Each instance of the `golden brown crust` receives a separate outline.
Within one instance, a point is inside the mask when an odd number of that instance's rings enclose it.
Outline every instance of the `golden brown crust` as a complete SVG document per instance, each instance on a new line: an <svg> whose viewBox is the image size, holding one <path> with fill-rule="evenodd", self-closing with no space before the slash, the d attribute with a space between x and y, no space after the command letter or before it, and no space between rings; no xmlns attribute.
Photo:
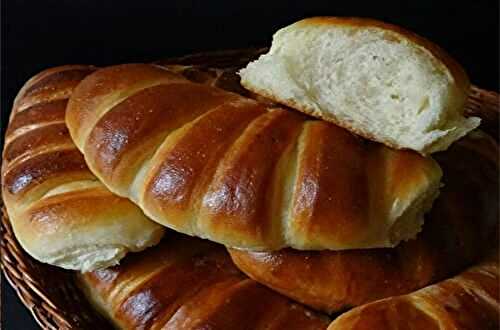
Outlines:
<svg viewBox="0 0 500 330"><path fill-rule="evenodd" d="M63 100L68 98L76 85L86 76L95 70L93 66L75 65L68 65L45 70L31 78L22 88L16 97L12 111L11 118L18 112L40 103L44 103L56 100Z"/></svg>
<svg viewBox="0 0 500 330"><path fill-rule="evenodd" d="M303 134L303 142L299 157L302 156L297 167L297 174L296 185L292 205L292 216L297 219L296 235L321 236L321 232L326 231L340 242L347 244L363 230L362 228L368 226L372 209L369 196L370 182L368 177L369 173L363 165L370 163L369 159L373 154L369 149L377 149L374 145L366 144L355 138L345 130L320 121L309 122ZM313 186L310 182L321 182L321 187ZM331 209L335 209L335 217L331 213ZM331 222L337 222L336 226L331 226Z"/></svg>
<svg viewBox="0 0 500 330"><path fill-rule="evenodd" d="M227 104L207 113L185 128L178 132L175 145L159 149L155 158L160 159L155 165L151 175L146 182L144 200L151 208L178 214L178 217L172 217L171 221L177 226L182 227L185 220L182 216L182 212L196 209L201 202L204 192L204 188L212 179L218 166L218 162L227 151L230 146L248 124L257 117L265 113L265 109L257 103L243 110L235 105ZM184 184L177 184L165 185L170 179L174 183L181 182ZM190 232L192 230L188 227L183 230Z"/></svg>
<svg viewBox="0 0 500 330"><path fill-rule="evenodd" d="M152 65L130 64L124 64L101 69L99 71L105 74L95 75L90 75L79 84L78 90L79 95L70 99L68 106L71 107L71 102L77 102L81 111L77 112L68 112L66 115L66 120L72 136L79 135L83 135L86 139L89 132L73 131L71 130L78 125L72 125L72 123L85 122L91 122L95 124L102 114L103 109L96 106L103 102L105 97L108 104L114 105L120 102L137 91L159 84L163 81L169 82L174 79L185 80L181 77L170 75L167 71ZM77 146L81 151L84 145L79 145L77 140ZM126 88L127 93L124 93Z"/></svg>
<svg viewBox="0 0 500 330"><path fill-rule="evenodd" d="M498 224L498 211L496 207L498 196L498 145L488 136L469 137L459 141L447 151L436 156L444 171L442 192L428 216L422 233L414 240L403 243L393 249L379 249L348 251L313 251L307 252L288 249L272 253L268 252L249 252L229 250L233 260L239 268L252 278L304 304L329 312L360 305L381 298L407 293L449 276L477 260L486 249L497 242L496 231Z"/></svg>
<svg viewBox="0 0 500 330"><path fill-rule="evenodd" d="M232 239L228 239L226 243L231 246L248 246L265 247L273 249L279 248L283 233L279 225L275 220L276 216L275 205L278 201L272 196L285 194L278 189L282 188L279 182L274 182L274 175L280 159L288 151L292 148L301 129L302 122L299 116L280 109L268 112L260 116L252 122L235 142L220 162L210 185L206 188L201 207L199 226L205 232L217 233L230 237L234 232L241 233ZM221 192L227 194L229 198L221 198Z"/></svg>
<svg viewBox="0 0 500 330"><path fill-rule="evenodd" d="M81 275L79 278L89 298L96 303L100 303L99 310L105 310L107 315L115 324L125 329L192 329L197 328L236 329L324 329L328 323L327 318L294 303L247 278L236 269L224 249L212 243L180 235L172 235L169 239L144 253L132 255L126 258L120 266Z"/></svg>
<svg viewBox="0 0 500 330"><path fill-rule="evenodd" d="M193 83L179 76L155 66L134 64L102 69L89 76L76 89L68 104L67 122L72 138L83 152L91 169L114 193L131 198L155 221L181 232L206 238L234 247L259 250L293 246L300 249L338 249L395 245L399 239L392 239L389 226L393 223L392 205L398 199L411 204L418 193L429 192L439 179L441 171L433 160L416 155L408 157L378 145L363 147L366 142L330 124L316 124L334 132L316 149L316 142L322 134L306 134L303 127L311 121L303 115L269 106L210 86ZM376 200L381 193L387 202L377 204L377 216L372 212L364 212L356 195L362 191L369 200ZM401 175L380 179L392 168L400 168L398 162L408 166L404 181ZM232 120L231 130L218 123L208 126L195 124L209 119L214 114L220 122ZM205 137L218 145L201 145ZM342 182L333 177L334 173L344 173ZM336 156L329 156L328 146L334 146ZM188 145L184 136L201 142ZM344 154L353 154L349 162L342 158ZM204 84L211 83L211 78L201 78ZM382 174L370 176L368 171L378 171ZM353 145L359 146L355 151L350 150ZM307 147L301 151L299 144Z"/></svg>
<svg viewBox="0 0 500 330"><path fill-rule="evenodd" d="M205 85L186 86L186 84L177 85L174 83L159 85L141 90L114 107L100 118L91 132L85 145L84 151L91 167L100 175L108 178L113 177L113 186L120 191L125 191L130 184L138 167L155 152L158 146L168 134L202 114L213 108L227 98L225 95ZM172 102L177 105L175 107L169 106Z"/></svg>
<svg viewBox="0 0 500 330"><path fill-rule="evenodd" d="M498 255L494 253L493 257L486 261L465 271L459 275L447 280L407 295L388 298L358 307L342 315L331 323L328 329L356 329L360 330L377 329L407 329L409 324L416 329L498 329L500 312Z"/></svg>
<svg viewBox="0 0 500 330"><path fill-rule="evenodd" d="M13 138L17 129L31 125L37 125L42 122L46 124L59 122L63 124L64 122L64 113L66 108L67 100L63 99L37 105L34 105L23 111L15 115L9 123L6 133L6 138Z"/></svg>
<svg viewBox="0 0 500 330"><path fill-rule="evenodd" d="M10 194L14 195L18 194L22 195L27 190L55 177L75 174L83 179L91 178L91 176L86 168L82 155L75 149L65 149L42 153L29 157L25 157L22 161L15 163L13 167L6 169L3 175L3 180L2 187Z"/></svg>
<svg viewBox="0 0 500 330"><path fill-rule="evenodd" d="M26 132L15 139L10 143L7 146L4 153L4 159L8 162L15 160L25 154L30 152L31 149L37 149L39 150L56 146L64 148L72 145L72 141L70 137L64 122L60 122L52 125L43 126ZM82 157L77 157L82 159Z"/></svg>
<svg viewBox="0 0 500 330"><path fill-rule="evenodd" d="M16 98L7 130L2 165L2 193L16 236L26 250L38 260L73 269L87 269L117 262L110 254L122 255L129 250L138 250L158 241L164 230L146 218L138 208L127 200L113 195L99 183L87 167L83 157L74 144L64 123L65 111L68 99L76 85L96 68L88 66L65 66L47 70L30 79L23 87ZM97 256L101 247L104 256ZM108 260L96 260L101 257ZM145 231L138 230L141 226Z"/></svg>

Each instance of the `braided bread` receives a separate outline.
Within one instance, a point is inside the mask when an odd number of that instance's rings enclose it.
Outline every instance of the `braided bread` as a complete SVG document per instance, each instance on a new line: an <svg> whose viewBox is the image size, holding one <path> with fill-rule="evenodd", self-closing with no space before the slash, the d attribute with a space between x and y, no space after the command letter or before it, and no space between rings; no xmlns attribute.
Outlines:
<svg viewBox="0 0 500 330"><path fill-rule="evenodd" d="M433 160L408 151L394 151L381 145L364 141L333 125L307 118L300 114L280 108L272 108L262 103L209 86L197 84L157 66L141 64L130 64L101 69L84 79L75 90L68 104L66 119L71 135L90 168L111 191L135 201L151 219L180 232L205 238L233 247L256 250L275 250L288 246L298 249L346 249L394 246L402 240L414 237L420 229L424 212L428 210L437 195L441 173L439 166Z"/></svg>
<svg viewBox="0 0 500 330"><path fill-rule="evenodd" d="M244 276L234 265L223 247L207 241L176 234L172 234L159 245L144 252L130 255L118 266L79 275L79 282L89 298L99 310L121 329L296 329L325 329L328 324L328 318L294 303Z"/></svg>
<svg viewBox="0 0 500 330"><path fill-rule="evenodd" d="M114 195L102 185L88 169L81 154L72 142L64 122L67 101L76 85L96 68L85 66L63 66L41 72L26 83L19 93L14 103L6 136L2 167L2 196L16 236L25 250L37 260L65 268L86 271L115 264L129 251L138 251L157 243L165 232L163 228L145 217L141 210L128 200Z"/></svg>

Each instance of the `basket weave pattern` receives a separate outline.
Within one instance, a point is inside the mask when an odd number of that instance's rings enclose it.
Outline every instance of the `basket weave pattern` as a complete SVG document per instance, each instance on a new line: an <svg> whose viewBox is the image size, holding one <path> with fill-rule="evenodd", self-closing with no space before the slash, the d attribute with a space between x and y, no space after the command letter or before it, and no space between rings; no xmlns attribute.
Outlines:
<svg viewBox="0 0 500 330"><path fill-rule="evenodd" d="M62 269L38 262L25 253L16 239L4 208L3 207L0 226L0 265L6 279L15 290L23 303L30 311L39 325L44 329L91 329L95 330L112 328L110 324L94 311L76 285L73 272ZM498 93L483 90L473 85L466 109L466 115L480 116L483 120L481 128L498 139L499 102L500 98ZM235 63L242 65L266 49L254 49L249 51L243 50L198 54L156 62L161 65L170 64L193 65L202 64L208 66L224 68L235 64L234 57L246 55L241 63Z"/></svg>
<svg viewBox="0 0 500 330"><path fill-rule="evenodd" d="M109 325L95 312L77 287L74 279L73 272L38 262L28 255L21 247L15 237L6 212L2 207L2 216L0 230L1 239L0 248L1 260L0 265L6 279L14 289L22 302L30 311L39 325L44 329L109 329Z"/></svg>

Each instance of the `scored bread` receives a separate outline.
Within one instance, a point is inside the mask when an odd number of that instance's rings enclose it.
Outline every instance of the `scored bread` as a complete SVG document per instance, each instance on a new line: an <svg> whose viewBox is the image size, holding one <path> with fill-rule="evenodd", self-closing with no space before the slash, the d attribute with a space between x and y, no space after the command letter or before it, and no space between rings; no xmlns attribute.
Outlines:
<svg viewBox="0 0 500 330"><path fill-rule="evenodd" d="M328 313L337 312L383 298L405 294L451 276L477 261L498 244L498 221L499 175L498 156L499 148L497 142L487 135L474 132L453 145L446 151L435 155L443 171L443 188L431 211L427 214L423 229L416 239L402 243L392 249L379 249L336 251L300 251L288 249L272 252L252 252L229 249L230 253L236 265L251 278L297 301Z"/></svg>
<svg viewBox="0 0 500 330"><path fill-rule="evenodd" d="M75 86L86 76L94 71L95 67L74 65L48 69L38 74L26 83L15 100L7 130L2 160L2 196L16 237L26 251L37 260L64 268L88 271L117 264L128 251L138 251L157 243L163 235L164 228L146 218L142 211L128 200L112 194L88 169L81 154L70 138L64 120L66 104Z"/></svg>
<svg viewBox="0 0 500 330"><path fill-rule="evenodd" d="M428 210L438 193L441 171L437 163L414 152L393 150L382 145L363 140L336 126L322 121L313 120L293 111L277 108L213 87L191 82L181 76L156 66L144 64L131 64L103 68L88 76L76 88L68 104L66 119L72 138L83 153L88 166L111 191L135 201L151 219L180 232L209 239L236 248L256 250L275 250L288 246L300 249L350 249L394 246L402 240L413 238L420 229L424 213Z"/></svg>
<svg viewBox="0 0 500 330"><path fill-rule="evenodd" d="M292 301L244 276L234 265L223 247L208 241L173 233L168 239L162 241L159 245L140 253L127 256L119 266L78 275L78 282L93 305L119 329L226 329L279 330L283 329L310 330L327 329L329 317L310 310Z"/></svg>
<svg viewBox="0 0 500 330"><path fill-rule="evenodd" d="M406 329L458 329L462 330L469 329L495 330L499 328L500 308L499 289L500 277L497 250L483 262L464 271L459 275L404 296L396 296L377 301L361 306L341 315L330 324L327 330L340 330L349 329L366 330L377 329L381 330Z"/></svg>
<svg viewBox="0 0 500 330"><path fill-rule="evenodd" d="M276 32L269 52L240 71L242 85L252 91L298 110L334 123L362 136L398 149L413 149L424 155L445 149L452 143L479 125L480 119L476 117L464 118L463 113L469 89L469 80L462 67L442 50L431 42L399 27L369 19L324 17L316 17L299 21Z"/></svg>

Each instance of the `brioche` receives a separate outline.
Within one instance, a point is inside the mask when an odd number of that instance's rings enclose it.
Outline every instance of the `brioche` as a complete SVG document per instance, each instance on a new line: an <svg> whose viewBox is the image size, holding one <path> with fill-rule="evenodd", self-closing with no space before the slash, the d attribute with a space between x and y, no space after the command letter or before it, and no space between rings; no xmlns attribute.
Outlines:
<svg viewBox="0 0 500 330"><path fill-rule="evenodd" d="M474 132L435 157L444 171L444 186L432 209L427 215L423 230L415 240L404 242L392 249L381 249L342 251L300 251L289 249L273 252L250 252L229 250L234 262L246 274L257 281L291 298L317 309L331 313L340 311L379 299L408 293L455 274L475 262L494 245L498 243L498 202L499 196L498 145L492 138L484 134Z"/></svg>
<svg viewBox="0 0 500 330"><path fill-rule="evenodd" d="M328 318L294 303L244 276L232 263L224 248L210 242L177 234L173 234L157 246L141 253L128 255L119 266L78 275L78 281L89 299L117 328L124 329L265 329L325 329L328 325Z"/></svg>
<svg viewBox="0 0 500 330"><path fill-rule="evenodd" d="M152 219L179 232L208 239L231 247L254 250L274 250L289 246L298 249L344 249L394 246L402 240L413 238L420 229L424 213L428 210L438 193L441 171L436 161L408 151L396 151L379 144L367 142L338 127L321 121L311 120L297 113L279 108L272 108L262 103L214 87L191 82L181 76L157 66L142 64L128 64L101 69L85 78L76 88L68 104L66 120L71 135L93 173L114 193L131 199Z"/></svg>
<svg viewBox="0 0 500 330"><path fill-rule="evenodd" d="M469 329L494 330L499 329L499 318L500 314L498 253L494 253L492 257L481 263L448 280L430 286L408 295L388 298L355 308L334 320L328 328L330 330L342 330L347 329L366 330L377 329L381 330L408 329L416 329L465 330Z"/></svg>
<svg viewBox="0 0 500 330"><path fill-rule="evenodd" d="M383 143L394 148L414 149L423 155L446 149L452 143L479 125L480 119L476 117L464 118L463 113L469 89L469 81L464 69L441 49L427 40L401 28L388 24L368 19L352 18L318 17L301 20L280 30L274 36L270 51L240 71L243 86L270 99L311 115L334 123L366 138Z"/></svg>
<svg viewBox="0 0 500 330"><path fill-rule="evenodd" d="M64 66L43 71L27 82L19 93L14 103L6 136L2 166L2 196L16 236L24 249L37 260L64 268L87 271L116 264L128 251L139 251L158 242L165 231L162 227L146 218L140 209L126 199L118 197L105 188L86 167L83 157L71 140L64 121L67 100L75 86L87 75L96 69L88 66Z"/></svg>

